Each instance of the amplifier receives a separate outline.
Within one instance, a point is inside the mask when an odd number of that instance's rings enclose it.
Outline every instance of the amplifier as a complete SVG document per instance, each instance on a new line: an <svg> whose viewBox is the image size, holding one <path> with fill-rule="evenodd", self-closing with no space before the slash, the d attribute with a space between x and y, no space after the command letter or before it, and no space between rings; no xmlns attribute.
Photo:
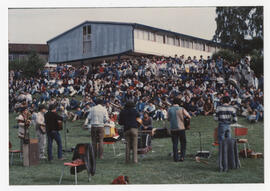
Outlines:
<svg viewBox="0 0 270 191"><path fill-rule="evenodd" d="M29 144L24 144L23 147L23 165L26 166L30 166L39 164L39 152L38 143L38 139L30 139L30 140Z"/></svg>

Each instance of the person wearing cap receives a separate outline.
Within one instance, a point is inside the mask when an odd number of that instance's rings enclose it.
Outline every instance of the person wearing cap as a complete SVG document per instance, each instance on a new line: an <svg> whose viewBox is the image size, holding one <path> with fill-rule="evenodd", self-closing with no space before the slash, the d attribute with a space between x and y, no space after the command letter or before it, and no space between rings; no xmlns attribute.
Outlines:
<svg viewBox="0 0 270 191"><path fill-rule="evenodd" d="M231 132L230 125L231 123L235 123L237 122L236 109L232 106L230 104L230 97L228 96L224 96L222 99L222 105L217 107L215 115L215 121L216 119L219 123L218 128L218 142L220 142L225 139L225 133L228 138L232 137L231 136Z"/></svg>
<svg viewBox="0 0 270 191"><path fill-rule="evenodd" d="M45 122L47 135L48 143L48 159L50 162L53 158L52 153L52 146L53 140L55 140L58 146L58 158L59 160L63 160L62 155L62 146L61 137L59 131L60 130L59 128L58 121L63 121L63 118L59 115L57 114L56 109L56 105L51 105L49 106L49 110L45 115Z"/></svg>
<svg viewBox="0 0 270 191"><path fill-rule="evenodd" d="M122 110L121 111L119 115L119 121L118 119L119 124L123 126L124 128L124 134L126 141L126 162L127 164L130 160L130 148L132 148L133 152L133 162L136 163L138 162L137 156L138 138L138 124L137 119L139 119L140 115L136 109L135 110L135 105L133 101L129 101L125 104L125 108Z"/></svg>
<svg viewBox="0 0 270 191"><path fill-rule="evenodd" d="M90 108L89 113L86 120L85 125L91 126L91 134L92 144L94 149L95 155L96 158L103 159L103 141L105 132L104 129L104 125L109 119L107 110L103 105L102 107L103 100L99 98L96 101L96 106Z"/></svg>
<svg viewBox="0 0 270 191"><path fill-rule="evenodd" d="M40 105L39 107L39 111L36 116L36 132L38 140L39 154L40 159L46 159L45 153L46 139L46 131L45 120L44 115L46 111L46 107L44 105Z"/></svg>

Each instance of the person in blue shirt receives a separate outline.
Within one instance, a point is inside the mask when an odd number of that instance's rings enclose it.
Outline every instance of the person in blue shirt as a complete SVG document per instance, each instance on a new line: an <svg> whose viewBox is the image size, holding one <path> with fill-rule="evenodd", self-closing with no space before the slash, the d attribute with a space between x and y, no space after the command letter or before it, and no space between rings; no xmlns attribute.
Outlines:
<svg viewBox="0 0 270 191"><path fill-rule="evenodd" d="M172 107L169 108L168 113L168 121L170 121L170 125L171 135L173 146L173 158L175 162L183 162L185 157L186 145L186 138L185 131L184 118L186 117L190 119L191 119L191 117L185 109L179 105L181 101L180 100L178 97L174 98ZM178 140L180 140L181 148L181 154L179 159L178 150Z"/></svg>

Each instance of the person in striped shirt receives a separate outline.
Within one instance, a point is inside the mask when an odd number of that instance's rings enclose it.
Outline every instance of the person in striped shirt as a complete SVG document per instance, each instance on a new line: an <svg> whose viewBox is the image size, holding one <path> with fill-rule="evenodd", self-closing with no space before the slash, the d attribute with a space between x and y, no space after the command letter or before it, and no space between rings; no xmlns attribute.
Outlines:
<svg viewBox="0 0 270 191"><path fill-rule="evenodd" d="M230 104L230 97L228 96L224 96L222 99L222 105L217 107L215 115L215 121L216 119L219 123L218 128L218 142L219 142L225 139L225 133L228 138L231 138L231 133L230 124L235 123L237 122L236 109L232 106Z"/></svg>

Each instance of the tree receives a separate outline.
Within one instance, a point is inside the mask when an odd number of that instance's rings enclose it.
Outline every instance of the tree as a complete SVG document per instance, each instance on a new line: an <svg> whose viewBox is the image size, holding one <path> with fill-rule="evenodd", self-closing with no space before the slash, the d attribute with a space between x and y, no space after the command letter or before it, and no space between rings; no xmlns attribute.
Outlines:
<svg viewBox="0 0 270 191"><path fill-rule="evenodd" d="M263 55L260 54L257 50L253 50L250 55L251 57L251 62L250 60L251 66L251 68L254 72L257 77L261 77L259 76L262 75L264 70L263 65Z"/></svg>
<svg viewBox="0 0 270 191"><path fill-rule="evenodd" d="M45 61L39 57L40 56L36 53L38 52L32 51L29 55L26 63L27 63L23 71L23 74L29 77L33 77L38 75L38 71L44 67L45 63Z"/></svg>
<svg viewBox="0 0 270 191"><path fill-rule="evenodd" d="M45 60L41 58L40 57L37 52L33 51L31 51L29 55L26 57L28 58L19 62L19 60L11 61L9 64L9 69L12 70L21 70L23 75L23 76L30 77L34 77L39 75L38 72L40 70L44 68L45 64Z"/></svg>
<svg viewBox="0 0 270 191"><path fill-rule="evenodd" d="M255 45L257 49L259 49L262 53L263 49L263 7L217 7L216 10L217 15L216 19L217 27L213 39L215 42L219 42L226 45L233 47L234 51L235 51L242 55L249 54L254 48L250 45Z"/></svg>
<svg viewBox="0 0 270 191"><path fill-rule="evenodd" d="M240 60L241 58L242 57L238 54L233 52L234 51L226 50L221 50L217 52L212 55L212 59L217 60L217 58L220 56L221 57L230 63L232 63L234 61Z"/></svg>

